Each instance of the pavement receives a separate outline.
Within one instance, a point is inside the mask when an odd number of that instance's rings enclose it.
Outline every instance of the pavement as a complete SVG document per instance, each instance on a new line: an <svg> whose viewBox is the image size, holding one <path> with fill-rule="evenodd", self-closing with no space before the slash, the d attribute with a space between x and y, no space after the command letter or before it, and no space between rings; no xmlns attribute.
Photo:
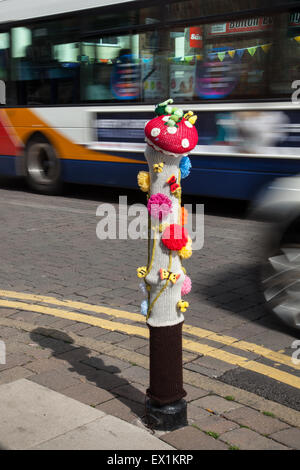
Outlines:
<svg viewBox="0 0 300 470"><path fill-rule="evenodd" d="M43 313L23 311L17 313L11 308L1 309L1 339L8 345L6 364L0 365L0 447L6 449L87 449L166 450L170 449L191 450L259 449L270 450L300 449L300 412L224 383L184 367L184 382L187 393L188 411L188 426L169 432L148 430L144 417L145 391L149 382L149 366L146 340L136 335L120 341L119 331L101 332L101 328L70 319L56 319L43 304ZM190 353L184 351L184 366L190 363ZM32 303L31 308L40 307L41 299L40 304Z"/></svg>
<svg viewBox="0 0 300 470"><path fill-rule="evenodd" d="M191 306L186 315L183 338L184 385L187 392L188 412L188 426L169 432L153 431L147 427L144 418L145 391L149 383L149 357L148 332L144 318L138 313L141 300L134 268L143 264L146 252L146 241L98 240L96 236L96 206L113 197L106 194L91 198L40 196L16 190L0 189L1 222L0 317L0 339L6 345L6 362L0 366L0 449L149 449L153 450L300 449L300 366L291 362L291 344L297 337L292 331L282 326L264 310L255 282L259 251L260 225L237 217L206 215L206 236L204 249L195 253L186 265L193 281L193 290L189 298Z"/></svg>

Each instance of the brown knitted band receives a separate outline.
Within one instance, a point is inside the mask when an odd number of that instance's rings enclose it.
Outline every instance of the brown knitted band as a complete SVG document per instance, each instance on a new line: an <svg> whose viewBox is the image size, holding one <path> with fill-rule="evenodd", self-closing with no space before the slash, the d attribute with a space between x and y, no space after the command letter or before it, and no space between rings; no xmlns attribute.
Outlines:
<svg viewBox="0 0 300 470"><path fill-rule="evenodd" d="M147 396L153 400L156 404L160 406L175 402L187 395L183 387L183 375L182 352L182 328L183 322L176 325L160 327L153 327L148 325L150 332L150 386L147 390Z"/></svg>

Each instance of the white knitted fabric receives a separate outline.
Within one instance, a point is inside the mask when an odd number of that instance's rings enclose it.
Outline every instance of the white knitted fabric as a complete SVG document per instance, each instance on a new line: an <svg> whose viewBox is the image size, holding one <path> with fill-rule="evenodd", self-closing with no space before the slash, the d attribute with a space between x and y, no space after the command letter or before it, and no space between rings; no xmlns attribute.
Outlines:
<svg viewBox="0 0 300 470"><path fill-rule="evenodd" d="M149 166L150 180L150 190L149 195L160 193L165 194L172 202L172 212L166 217L159 221L153 218L151 220L151 227L157 226L161 223L167 226L172 223L180 224L179 215L180 207L178 199L171 193L169 184L166 182L173 174L178 180L179 170L179 165L181 157L176 158L155 150L147 144L145 154ZM180 277L174 285L170 280L168 285L155 302L147 322L151 326L155 327L172 326L184 321L184 316L177 307L177 303L181 300L181 289L185 276L182 270L180 258L177 251L172 251L172 265L169 272L180 274ZM168 269L170 252L161 240L162 234L157 229L157 236L154 256L152 266L145 279L147 283L151 286L149 307L167 281L160 279L160 268ZM160 173L153 172L153 164L164 163L163 171ZM151 243L151 255L153 248L153 237ZM155 230L151 230L152 236Z"/></svg>

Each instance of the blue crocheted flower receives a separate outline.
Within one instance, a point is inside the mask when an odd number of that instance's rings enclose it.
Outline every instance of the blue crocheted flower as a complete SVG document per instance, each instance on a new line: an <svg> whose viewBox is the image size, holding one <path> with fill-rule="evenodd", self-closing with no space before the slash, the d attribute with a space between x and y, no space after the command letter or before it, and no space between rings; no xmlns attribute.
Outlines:
<svg viewBox="0 0 300 470"><path fill-rule="evenodd" d="M144 282L141 282L139 285L140 291L141 289L142 294L146 296L147 294L147 290Z"/></svg>
<svg viewBox="0 0 300 470"><path fill-rule="evenodd" d="M141 313L142 315L147 316L148 308L148 302L147 300L143 300L141 304Z"/></svg>
<svg viewBox="0 0 300 470"><path fill-rule="evenodd" d="M179 166L181 173L181 178L183 179L187 177L189 175L191 167L192 167L191 162L189 157L185 156L181 159Z"/></svg>

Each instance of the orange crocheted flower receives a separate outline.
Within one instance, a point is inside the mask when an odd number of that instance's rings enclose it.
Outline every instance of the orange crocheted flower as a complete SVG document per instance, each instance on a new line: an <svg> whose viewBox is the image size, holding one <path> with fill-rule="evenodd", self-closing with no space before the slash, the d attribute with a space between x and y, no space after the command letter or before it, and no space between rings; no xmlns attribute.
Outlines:
<svg viewBox="0 0 300 470"><path fill-rule="evenodd" d="M188 211L183 207L181 207L180 222L181 225L186 225L188 220Z"/></svg>

